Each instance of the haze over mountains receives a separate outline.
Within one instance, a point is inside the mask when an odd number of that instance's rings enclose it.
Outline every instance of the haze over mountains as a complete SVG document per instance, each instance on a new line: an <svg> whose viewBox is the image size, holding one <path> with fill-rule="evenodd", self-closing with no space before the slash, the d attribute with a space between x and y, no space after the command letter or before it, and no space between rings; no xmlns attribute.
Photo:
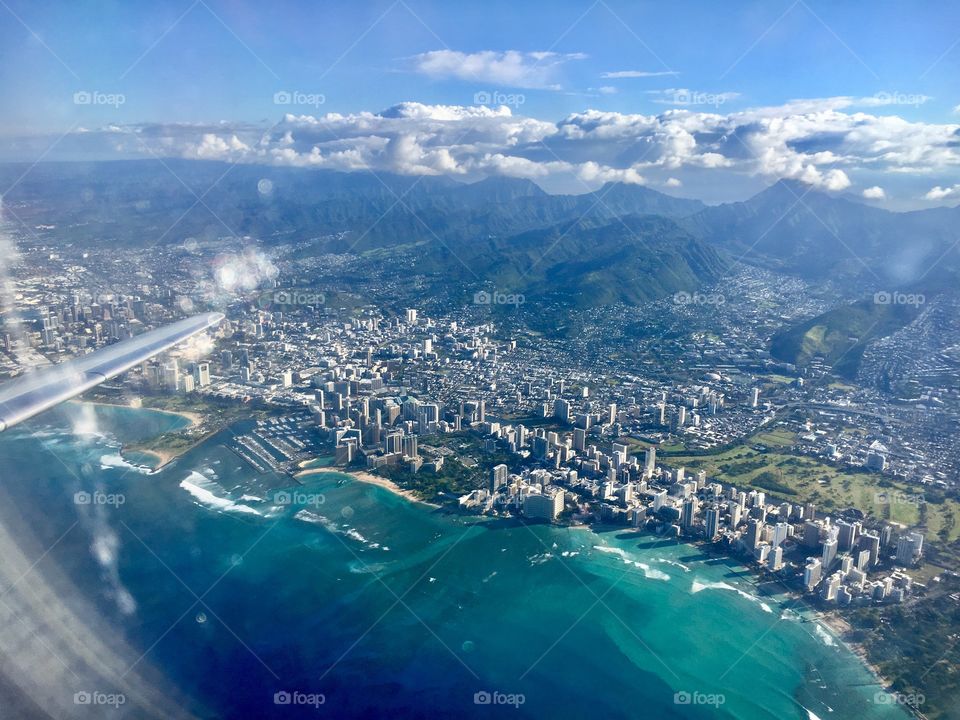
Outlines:
<svg viewBox="0 0 960 720"><path fill-rule="evenodd" d="M746 201L710 207L696 200L676 198L639 185L607 184L595 192L579 195L549 195L529 180L494 177L468 185L444 177L354 173L198 161L160 160L92 163L45 163L34 167L4 199L9 210L27 225L56 225L47 231L52 242L131 243L182 242L189 237L251 236L265 246L293 241L311 241L310 252L412 252L424 274L444 274L470 285L491 281L506 291L567 298L578 307L617 301L632 303L695 289L718 280L726 269L739 263L756 264L814 280L851 278L883 290L936 289L951 285L957 276L960 207L895 213L822 192L794 181L781 181ZM24 173L26 166L0 166L0 178L6 187Z"/></svg>
<svg viewBox="0 0 960 720"><path fill-rule="evenodd" d="M956 263L955 243L960 239L960 207L898 213L866 205L847 198L816 191L799 182L782 180L746 201L707 208L686 219L683 224L695 235L747 261L770 266L812 278L821 278L825 273L872 278L879 283L894 283L903 288L941 274Z"/></svg>

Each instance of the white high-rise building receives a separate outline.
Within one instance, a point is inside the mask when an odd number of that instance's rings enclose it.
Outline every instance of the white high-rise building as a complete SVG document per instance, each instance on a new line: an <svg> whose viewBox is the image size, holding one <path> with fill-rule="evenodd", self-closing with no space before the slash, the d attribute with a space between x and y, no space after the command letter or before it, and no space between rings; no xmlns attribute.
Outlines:
<svg viewBox="0 0 960 720"><path fill-rule="evenodd" d="M662 490L654 494L653 511L656 512L660 510L666 503L668 495L667 492Z"/></svg>
<svg viewBox="0 0 960 720"><path fill-rule="evenodd" d="M809 558L807 564L804 569L804 576L803 583L807 591L811 591L819 582L821 577L822 567L821 560L814 558Z"/></svg>
<svg viewBox="0 0 960 720"><path fill-rule="evenodd" d="M492 468L491 479L491 491L496 492L501 487L507 484L508 476L508 467L504 464L498 464Z"/></svg>
<svg viewBox="0 0 960 720"><path fill-rule="evenodd" d="M532 519L545 519L551 521L555 520L563 510L564 504L564 495L561 488L547 486L542 493L531 493L524 498L523 511L526 517Z"/></svg>
<svg viewBox="0 0 960 720"><path fill-rule="evenodd" d="M778 522L774 527L772 542L773 547L778 548L787 539L789 531L789 527L788 523L782 522Z"/></svg>
<svg viewBox="0 0 960 720"><path fill-rule="evenodd" d="M180 378L179 365L176 358L172 358L165 363L162 368L162 380L164 388L169 391L174 392L180 389Z"/></svg>
<svg viewBox="0 0 960 720"><path fill-rule="evenodd" d="M738 503L730 501L728 505L730 516L730 527L735 528L740 524L742 517L742 509Z"/></svg>
<svg viewBox="0 0 960 720"><path fill-rule="evenodd" d="M823 566L824 571L828 571L832 566L837 555L838 543L837 539L834 537L830 537L824 543L821 561Z"/></svg>
<svg viewBox="0 0 960 720"><path fill-rule="evenodd" d="M821 596L823 600L830 602L834 601L838 599L841 581L841 577L839 573L835 573L829 577L828 577L821 592Z"/></svg>
<svg viewBox="0 0 960 720"><path fill-rule="evenodd" d="M858 539L858 532L860 528L860 524L856 522L851 523L841 519L836 522L836 527L838 531L838 549L842 552L847 552L851 551Z"/></svg>
<svg viewBox="0 0 960 720"><path fill-rule="evenodd" d="M720 519L720 509L715 505L706 510L705 516L706 532L705 532L707 540L712 541L719 535Z"/></svg>
<svg viewBox="0 0 960 720"><path fill-rule="evenodd" d="M210 383L210 376L209 363L203 362L205 363L197 363L194 368L194 379L197 387L207 387Z"/></svg>
<svg viewBox="0 0 960 720"><path fill-rule="evenodd" d="M573 448L576 450L581 452L585 450L586 432L584 429L579 428L575 428L573 434Z"/></svg>
<svg viewBox="0 0 960 720"><path fill-rule="evenodd" d="M905 565L911 565L921 556L924 537L919 533L910 533L900 536L897 543L896 560L898 564Z"/></svg>
<svg viewBox="0 0 960 720"><path fill-rule="evenodd" d="M650 446L645 450L644 473L648 477L652 475L655 469L656 459L656 446Z"/></svg>
<svg viewBox="0 0 960 720"><path fill-rule="evenodd" d="M772 572L777 572L783 567L782 558L782 547L773 547L769 553L767 567Z"/></svg>
<svg viewBox="0 0 960 720"><path fill-rule="evenodd" d="M687 497L682 506L681 517L681 526L686 532L693 528L697 511L698 511L699 503L697 497Z"/></svg>

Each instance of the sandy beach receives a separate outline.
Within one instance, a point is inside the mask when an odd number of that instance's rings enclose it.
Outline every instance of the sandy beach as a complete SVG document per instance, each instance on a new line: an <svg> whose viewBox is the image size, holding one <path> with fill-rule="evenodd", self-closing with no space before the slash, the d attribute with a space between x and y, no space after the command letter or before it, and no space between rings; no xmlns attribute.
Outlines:
<svg viewBox="0 0 960 720"><path fill-rule="evenodd" d="M180 453L175 453L171 451L159 450L149 450L144 449L135 451L143 455L148 455L157 459L156 463L152 469L154 471L160 470L167 464L177 457Z"/></svg>
<svg viewBox="0 0 960 720"><path fill-rule="evenodd" d="M112 407L120 407L149 410L156 412L178 416L188 420L192 426L200 425L204 418L200 413L190 411L161 409L144 406L136 406L129 404L108 402L100 400L78 400L76 402L97 406ZM158 455L161 453L153 453Z"/></svg>
<svg viewBox="0 0 960 720"><path fill-rule="evenodd" d="M407 500L437 508L441 506L422 500L411 490L402 488L390 479L375 475L364 470L348 470L331 466L318 468L305 469L295 474L296 479L300 479L319 474L336 472L348 475L361 482L378 486L390 492ZM303 465L311 461L304 461Z"/></svg>
<svg viewBox="0 0 960 720"><path fill-rule="evenodd" d="M201 424L204 418L201 414L189 411L177 411L118 403L114 403L100 400L81 400L76 402L97 406L110 407L123 407L148 410L184 418L190 423L190 427L195 427ZM163 468L169 463L193 447L196 443L189 446L175 450L159 448L148 448L134 447L135 452L156 458L157 462L152 469L154 473ZM121 448L121 454L128 449L124 444Z"/></svg>

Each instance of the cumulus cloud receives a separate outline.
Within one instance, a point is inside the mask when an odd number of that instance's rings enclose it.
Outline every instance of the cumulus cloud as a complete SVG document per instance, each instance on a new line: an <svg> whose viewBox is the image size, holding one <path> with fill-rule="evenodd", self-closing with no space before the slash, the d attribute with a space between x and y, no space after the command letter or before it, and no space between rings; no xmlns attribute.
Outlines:
<svg viewBox="0 0 960 720"><path fill-rule="evenodd" d="M907 121L890 108L864 113L859 98L848 97L796 100L777 106L728 111L721 105L689 102L653 114L612 112L590 109L553 121L518 114L505 105L436 105L406 102L379 112L288 114L271 128L227 124L114 126L71 135L57 146L77 154L95 148L108 155L169 156L354 171L367 170L413 175L446 175L470 180L492 175L543 179L570 178L592 187L611 180L633 183L667 184L669 178L683 180L685 172L713 174L721 183L732 175L799 180L831 192L849 189L857 175L911 174L942 182L927 194L928 200L942 200L957 191L939 179L956 175L960 162L960 124ZM869 199L882 200L873 187Z"/></svg>
<svg viewBox="0 0 960 720"><path fill-rule="evenodd" d="M923 196L928 200L937 201L960 195L960 185L955 185L951 187L947 187L935 186Z"/></svg>
<svg viewBox="0 0 960 720"><path fill-rule="evenodd" d="M883 188L879 186L873 186L863 190L862 195L865 199L874 200L882 200L886 199L886 194Z"/></svg>
<svg viewBox="0 0 960 720"><path fill-rule="evenodd" d="M235 134L225 139L213 133L205 133L198 144L194 148L189 148L185 154L194 156L198 159L216 159L226 154L234 153L241 154L248 152L251 148L240 140Z"/></svg>
<svg viewBox="0 0 960 720"><path fill-rule="evenodd" d="M506 86L525 88L560 89L560 85L556 80L556 74L559 67L570 61L587 57L579 53L564 54L546 51L536 52L522 52L514 50L500 51L488 50L470 53L444 49L419 54L411 58L413 68L416 72L435 78L455 78L460 80L489 83Z"/></svg>

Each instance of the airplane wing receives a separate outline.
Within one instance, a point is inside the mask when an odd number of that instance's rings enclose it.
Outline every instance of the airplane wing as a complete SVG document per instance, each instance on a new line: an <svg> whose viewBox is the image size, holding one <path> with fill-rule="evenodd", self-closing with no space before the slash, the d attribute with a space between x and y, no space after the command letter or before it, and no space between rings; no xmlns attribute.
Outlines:
<svg viewBox="0 0 960 720"><path fill-rule="evenodd" d="M74 397L99 384L221 322L224 318L223 313L207 313L182 320L123 341L82 357L30 373L0 386L0 432L39 413Z"/></svg>

